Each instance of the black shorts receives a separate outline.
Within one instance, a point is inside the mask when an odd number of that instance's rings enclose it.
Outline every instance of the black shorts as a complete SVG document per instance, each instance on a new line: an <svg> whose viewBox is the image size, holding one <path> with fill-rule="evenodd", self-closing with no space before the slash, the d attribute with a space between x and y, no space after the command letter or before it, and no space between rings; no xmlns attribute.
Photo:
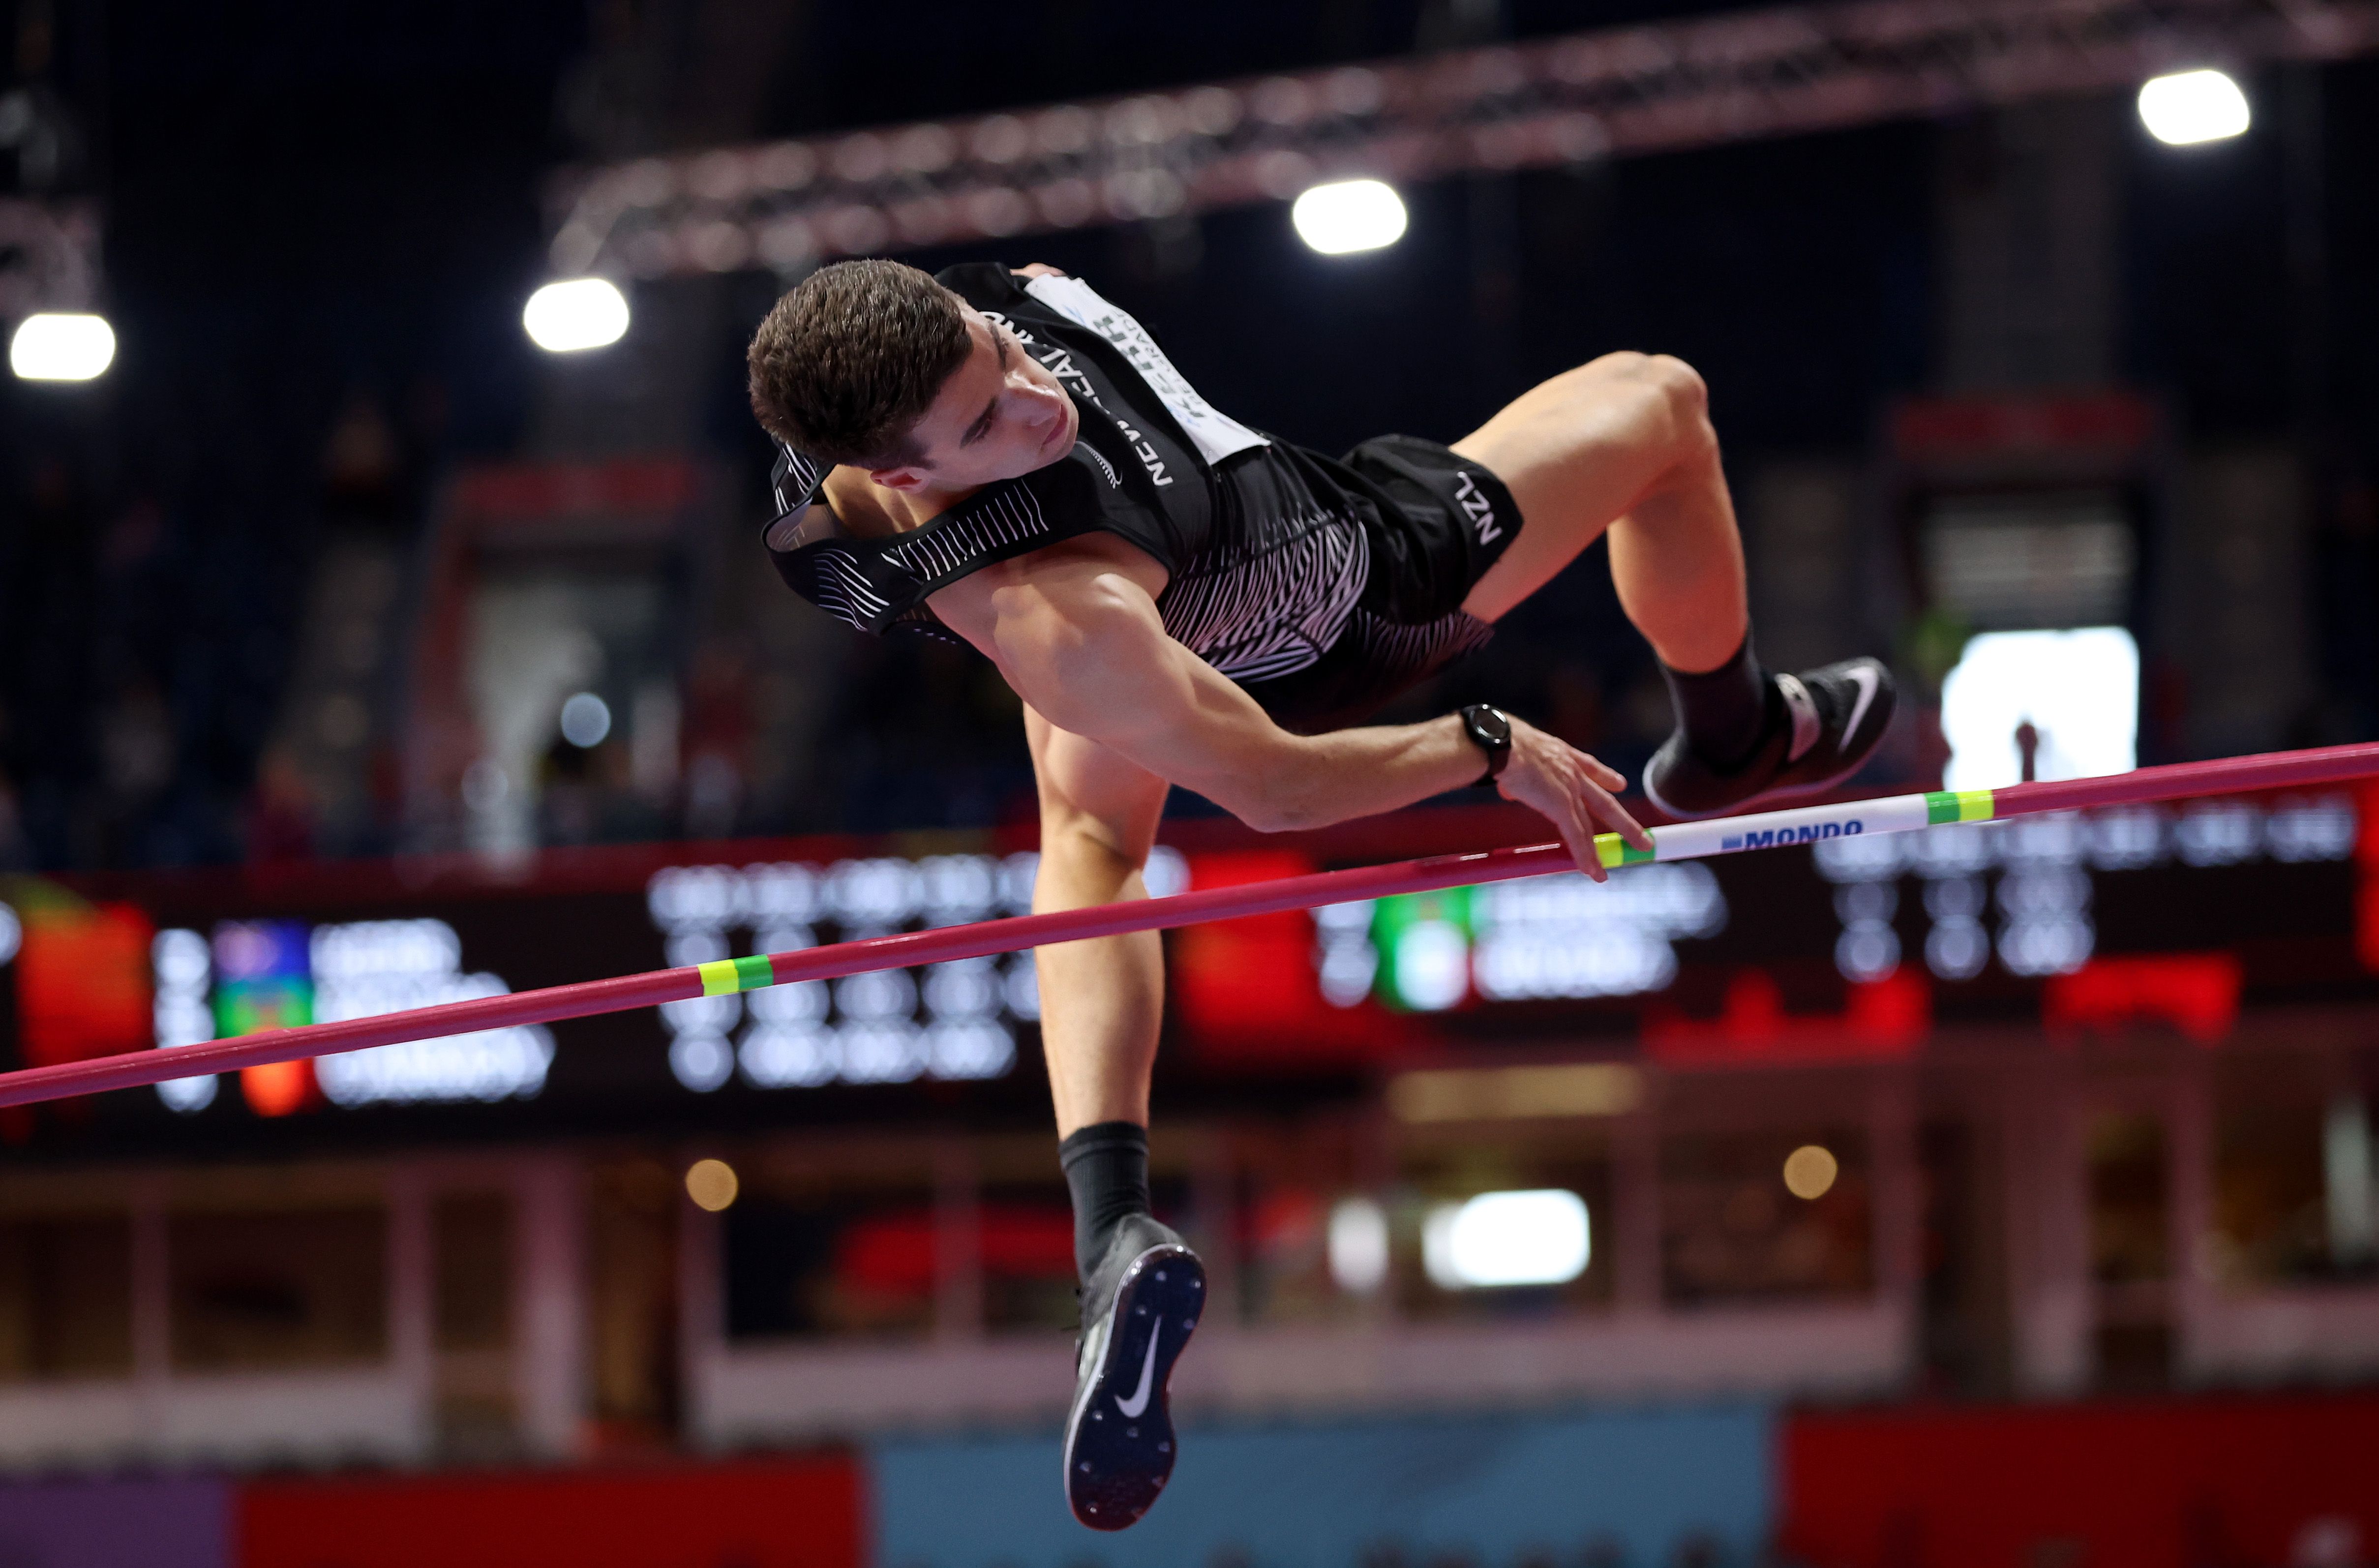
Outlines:
<svg viewBox="0 0 2379 1568"><path fill-rule="evenodd" d="M1336 461L1292 446L1283 454L1303 468L1317 496L1332 492L1364 524L1371 561L1366 586L1343 631L1315 664L1285 677L1242 684L1278 723L1295 731L1315 733L1359 724L1391 700L1491 638L1493 626L1462 611L1463 599L1520 532L1523 518L1506 486L1486 468L1435 441L1394 434L1364 441Z"/></svg>

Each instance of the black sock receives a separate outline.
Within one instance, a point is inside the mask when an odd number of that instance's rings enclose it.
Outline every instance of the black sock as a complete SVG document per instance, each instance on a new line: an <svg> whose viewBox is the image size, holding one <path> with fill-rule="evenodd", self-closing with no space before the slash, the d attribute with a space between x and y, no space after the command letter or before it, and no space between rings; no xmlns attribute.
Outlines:
<svg viewBox="0 0 2379 1568"><path fill-rule="evenodd" d="M1081 1128L1060 1141L1060 1160L1070 1192L1075 1225L1075 1244L1079 1273L1086 1280L1105 1252L1115 1229L1128 1215L1151 1213L1148 1176L1148 1136L1145 1128L1129 1121L1112 1121Z"/></svg>
<svg viewBox="0 0 2379 1568"><path fill-rule="evenodd" d="M1771 681L1755 653L1749 630L1731 659L1711 671L1687 674L1660 664L1683 730L1694 754L1709 766L1725 772L1745 762L1766 737L1769 725Z"/></svg>

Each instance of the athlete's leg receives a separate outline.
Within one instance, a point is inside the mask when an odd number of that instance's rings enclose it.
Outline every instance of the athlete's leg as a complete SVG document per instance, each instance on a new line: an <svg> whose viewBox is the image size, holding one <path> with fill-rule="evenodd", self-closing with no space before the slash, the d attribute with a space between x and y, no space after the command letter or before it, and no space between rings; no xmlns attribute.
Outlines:
<svg viewBox="0 0 2379 1568"><path fill-rule="evenodd" d="M1163 960L1159 934L1149 932L1041 947L1035 952L1045 1050L1060 1137L1099 1123L1148 1121L1148 1089L1162 1014ZM1169 788L1165 781L1094 742L1057 729L1028 707L1025 717L1039 790L1043 840L1033 902L1035 912L1080 908L1147 895L1141 874Z"/></svg>
<svg viewBox="0 0 2379 1568"><path fill-rule="evenodd" d="M1624 352L1607 356L1540 384L1453 448L1485 465L1508 486L1526 523L1518 537L1473 587L1463 608L1481 620L1495 621L1537 590L1608 530L1612 574L1624 609L1670 669L1690 672L1717 669L1742 646L1748 624L1743 553L1701 378L1680 359Z"/></svg>
<svg viewBox="0 0 2379 1568"><path fill-rule="evenodd" d="M1675 815L1709 815L1765 797L1825 789L1854 773L1878 744L1893 708L1890 670L1867 657L1771 678L1750 644L1743 550L1700 378L1681 361L1666 356L1614 353L1536 387L1454 448L1493 471L1512 491L1525 522L1519 535L1465 597L1468 613L1491 622L1528 597L1607 531L1613 580L1625 614L1653 645L1680 723L1646 767L1642 783L1654 802Z"/></svg>
<svg viewBox="0 0 2379 1568"><path fill-rule="evenodd" d="M1096 1529L1120 1529L1137 1521L1160 1494L1175 1466L1177 1445L1165 1393L1172 1370L1204 1309L1204 1271L1194 1252L1149 1213L1146 1122L1162 1005L1163 960L1159 935L1151 932L1036 948L1044 1040L1076 1227L1076 1251L1082 1282L1076 1388L1062 1442L1065 1490L1076 1519ZM1044 912L1147 895L1142 872L1168 790L1165 781L1093 742L1054 728L1028 708L1026 718L1040 793L1044 840L1033 908Z"/></svg>

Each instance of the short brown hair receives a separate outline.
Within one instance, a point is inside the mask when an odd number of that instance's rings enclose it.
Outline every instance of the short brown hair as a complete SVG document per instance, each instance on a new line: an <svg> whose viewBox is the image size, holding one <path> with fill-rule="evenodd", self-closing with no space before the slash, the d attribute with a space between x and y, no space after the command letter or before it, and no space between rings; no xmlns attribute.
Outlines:
<svg viewBox="0 0 2379 1568"><path fill-rule="evenodd" d="M830 463L880 468L915 458L909 433L972 348L958 298L926 272L895 260L866 259L836 263L813 273L778 301L756 332L748 352L750 399L762 426L797 451Z"/></svg>

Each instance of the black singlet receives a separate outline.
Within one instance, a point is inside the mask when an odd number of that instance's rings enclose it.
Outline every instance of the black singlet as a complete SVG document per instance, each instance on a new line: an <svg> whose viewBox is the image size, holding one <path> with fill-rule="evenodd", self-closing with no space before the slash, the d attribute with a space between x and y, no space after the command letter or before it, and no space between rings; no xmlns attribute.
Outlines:
<svg viewBox="0 0 2379 1568"><path fill-rule="evenodd" d="M828 466L785 446L772 477L779 513L764 537L779 573L803 597L863 631L944 633L924 600L931 593L986 565L1093 531L1117 534L1153 556L1170 574L1157 605L1168 633L1248 691L1284 726L1312 730L1346 721L1489 635L1489 627L1458 610L1473 572L1431 570L1446 550L1405 518L1411 499L1455 501L1452 545L1490 561L1508 537L1480 548L1463 537L1462 507L1475 518L1495 500L1515 533L1518 513L1485 470L1425 476L1386 437L1362 468L1257 433L1214 410L1189 386L1137 321L1074 278L1020 279L997 263L950 267L937 280L1017 336L1029 354L1058 378L1081 411L1080 438L1067 456L1025 476L990 486L914 530L873 539L848 533L818 494ZM1438 481L1460 480L1460 497Z"/></svg>

